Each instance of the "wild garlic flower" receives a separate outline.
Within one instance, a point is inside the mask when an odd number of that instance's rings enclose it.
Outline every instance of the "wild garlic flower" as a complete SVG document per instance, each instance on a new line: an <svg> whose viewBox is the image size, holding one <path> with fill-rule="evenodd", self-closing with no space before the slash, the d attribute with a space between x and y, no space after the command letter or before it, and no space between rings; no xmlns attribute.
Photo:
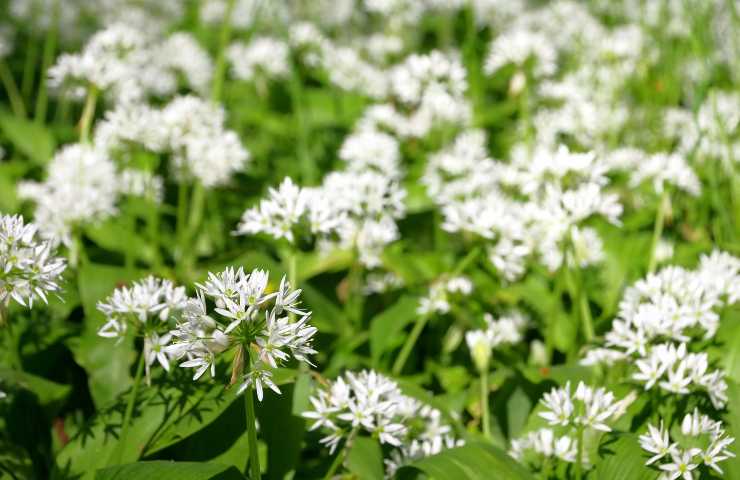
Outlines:
<svg viewBox="0 0 740 480"><path fill-rule="evenodd" d="M371 271L365 276L365 283L363 287L363 294L366 295L380 294L400 288L404 285L403 279L393 272Z"/></svg>
<svg viewBox="0 0 740 480"><path fill-rule="evenodd" d="M33 223L25 223L23 217L19 215L0 215L0 309L7 307L11 299L23 306L32 308L35 300L39 299L46 304L48 294L60 291L59 280L66 267L65 260L56 256L56 251L52 243L38 238L38 227Z"/></svg>
<svg viewBox="0 0 740 480"><path fill-rule="evenodd" d="M737 135L740 124L740 115L737 114L740 107L740 96L735 93L714 90L709 92L706 98L700 107L697 116L697 122L700 136L697 147L697 156L701 159L718 159L727 165L738 161L736 154L738 147Z"/></svg>
<svg viewBox="0 0 740 480"><path fill-rule="evenodd" d="M334 234L346 221L346 213L331 204L336 200L325 194L321 188L303 188L293 183L292 178L286 177L277 189L269 187L268 198L262 199L258 205L245 211L235 232L236 235L251 235L263 233L278 239L284 238L291 243L295 243L301 240L311 240L315 237L328 236Z"/></svg>
<svg viewBox="0 0 740 480"><path fill-rule="evenodd" d="M50 86L69 93L75 98L83 98L90 86L107 93L119 102L134 101L145 99L147 95L171 95L178 90L178 75L182 75L196 92L205 93L209 85L213 67L209 56L188 33L179 33L162 41L144 35L134 27L118 22L93 35L79 54L62 54L49 70Z"/></svg>
<svg viewBox="0 0 740 480"><path fill-rule="evenodd" d="M209 189L227 183L235 173L245 168L250 160L249 152L245 149L236 133L225 126L225 112L223 107L194 96L184 96L173 99L162 111L160 120L167 134L167 147L172 154L173 167L181 180L196 179Z"/></svg>
<svg viewBox="0 0 740 480"><path fill-rule="evenodd" d="M425 55L412 54L401 63L392 68L389 73L390 91L393 97L397 99L405 111L408 121L408 132L403 132L412 137L424 137L434 129L444 125L467 125L471 117L471 107L465 96L467 88L466 73L458 54L444 54L438 51L433 51Z"/></svg>
<svg viewBox="0 0 740 480"><path fill-rule="evenodd" d="M473 284L470 279L464 276L456 276L449 278L442 278L431 284L428 294L420 299L417 311L418 315L441 314L445 314L449 312L451 308L451 304L458 299L470 295L473 290Z"/></svg>
<svg viewBox="0 0 740 480"><path fill-rule="evenodd" d="M554 74L557 68L557 51L551 42L541 33L522 30L513 30L504 33L496 37L491 43L484 67L485 72L490 75L495 73L503 67L509 65L513 65L522 70L530 60L534 60L533 72L538 76L548 76Z"/></svg>
<svg viewBox="0 0 740 480"><path fill-rule="evenodd" d="M626 409L635 399L637 395L633 393L618 401L614 394L602 387L598 388L591 387L582 382L579 383L574 394L571 394L570 381L564 387L554 388L543 396L541 402L546 409L538 415L546 420L550 426L575 427L582 426L588 429L603 432L609 432L613 429L608 425L625 413Z"/></svg>
<svg viewBox="0 0 740 480"><path fill-rule="evenodd" d="M126 335L128 329L132 328L137 336L143 336L144 340L143 351L147 383L151 382L150 368L156 361L168 372L170 355L165 349L171 338L169 331L169 319L180 317L188 302L184 287L176 287L171 281L150 276L142 280L135 282L129 287L118 287L106 300L98 302L97 307L106 317L106 323L98 329L98 335L105 338L118 338L120 342Z"/></svg>
<svg viewBox="0 0 740 480"><path fill-rule="evenodd" d="M228 183L236 172L243 170L249 164L250 156L235 132L226 128L225 112L222 107L197 97L188 95L176 98L160 109L138 104L122 104L107 113L104 120L98 123L95 133L96 144L114 155L125 151L132 146L140 145L153 152L171 154L170 168L178 181L188 182L197 180L209 189Z"/></svg>
<svg viewBox="0 0 740 480"><path fill-rule="evenodd" d="M707 352L692 352L692 345L695 341L712 339L719 327L720 317L716 310L725 305L732 305L738 301L738 281L740 277L740 260L726 253L716 251L709 255L702 256L698 268L692 272L680 267L667 267L655 274L651 274L627 289L619 306L618 317L613 321L611 330L605 334L605 347L599 347L587 353L581 363L587 365L603 363L608 365L627 360L631 366L631 378L643 384L647 391L656 387L669 394L684 395L698 391L705 391L716 408L722 408L727 400L726 391L728 387L722 370L712 370Z"/></svg>
<svg viewBox="0 0 740 480"><path fill-rule="evenodd" d="M240 42L232 43L228 48L226 55L232 66L232 70L235 77L241 80L250 81L258 77L270 79L287 77L290 73L290 52L288 46L281 40L269 37L255 37L247 44Z"/></svg>
<svg viewBox="0 0 740 480"><path fill-rule="evenodd" d="M614 158L613 165L618 169L627 171L630 176L629 186L636 189L641 183L651 182L653 189L657 194L661 194L668 184L693 196L698 196L701 191L701 183L694 171L682 155L663 153L648 154L636 149L621 149L611 154Z"/></svg>
<svg viewBox="0 0 740 480"><path fill-rule="evenodd" d="M503 345L519 343L523 338L523 332L527 326L528 320L520 312L512 312L512 313L495 320L492 315L488 313L484 314L484 319L487 325L486 329L472 330L467 332L465 338L472 358L477 369L482 372L487 372L491 355L493 350L499 348Z"/></svg>
<svg viewBox="0 0 740 480"><path fill-rule="evenodd" d="M241 267L236 270L230 267L217 274L209 273L207 282L196 284L197 297L189 300L175 329L169 332L173 340L164 350L175 359L185 359L179 366L196 369L193 379L197 379L210 369L211 376L215 376L217 356L231 349L235 349L231 375L231 383L240 383L237 394L244 392L249 386L254 386L258 399L262 401L264 386L280 394L279 389L272 379L273 370L293 359L310 364L309 356L317 353L312 347L312 338L318 330L309 324L311 313L300 309L300 289L294 291L283 276L277 291L268 293L269 273L258 268L247 274ZM208 300L214 304L213 311L209 312Z"/></svg>
<svg viewBox="0 0 740 480"><path fill-rule="evenodd" d="M57 242L62 241L66 246L71 244L73 230L82 225L103 220L115 213L119 190L118 178L115 165L105 153L93 145L81 144L72 144L64 147L56 153L48 165L46 180L40 183L28 181L20 184L19 191L20 198L32 200L36 204L35 217L42 235Z"/></svg>
<svg viewBox="0 0 740 480"><path fill-rule="evenodd" d="M311 397L312 409L303 413L303 417L313 421L310 430L321 429L328 433L320 442L328 447L332 454L343 440L349 445L356 436L365 433L391 447L390 457L385 461L390 474L403 465L421 457L437 453L443 449L462 444L454 435L451 427L443 422L439 411L415 399L403 394L395 382L374 371L365 370L358 373L347 372Z"/></svg>
<svg viewBox="0 0 740 480"><path fill-rule="evenodd" d="M722 422L713 420L706 415L702 414L695 408L693 412L686 415L681 422L680 435L674 435L665 428L662 419L658 428L648 423L648 431L639 437L640 445L650 456L645 465L654 465L664 472L663 476L667 478L682 478L686 480L695 479L694 470L702 464L710 468L720 475L724 473L718 464L726 459L736 457L734 453L727 448L736 440L727 434L723 428ZM679 441L672 441L677 437Z"/></svg>
<svg viewBox="0 0 740 480"><path fill-rule="evenodd" d="M514 439L511 442L509 453L512 457L520 462L530 465L536 466L541 464L549 459L555 458L570 463L575 463L576 461L578 446L578 441L573 437L566 435L556 435L553 429L547 428L542 428L528 433L520 438Z"/></svg>
<svg viewBox="0 0 740 480"><path fill-rule="evenodd" d="M644 385L645 390L649 390L656 386L668 393L678 395L686 395L697 390L706 391L715 408L723 408L727 401L726 391L728 387L722 370L709 370L709 359L707 353L689 353L685 343L681 343L678 347L672 343L654 345L644 356L635 362L637 370L631 377Z"/></svg>
<svg viewBox="0 0 740 480"><path fill-rule="evenodd" d="M369 170L382 174L391 179L400 179L401 174L399 142L391 135L371 129L363 129L346 137L337 156L347 163L347 170L354 172L363 172Z"/></svg>

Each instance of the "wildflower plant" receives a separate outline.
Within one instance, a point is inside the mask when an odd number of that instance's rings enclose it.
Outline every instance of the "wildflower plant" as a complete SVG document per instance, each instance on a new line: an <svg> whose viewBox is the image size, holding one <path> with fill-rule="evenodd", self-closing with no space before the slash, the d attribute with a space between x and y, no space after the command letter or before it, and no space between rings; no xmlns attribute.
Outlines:
<svg viewBox="0 0 740 480"><path fill-rule="evenodd" d="M539 480L691 479L740 478L738 337L740 188L740 19L737 2L689 0L320 0L289 2L257 0L8 0L0 3L0 334L0 470L18 478L272 478L426 478Z"/></svg>

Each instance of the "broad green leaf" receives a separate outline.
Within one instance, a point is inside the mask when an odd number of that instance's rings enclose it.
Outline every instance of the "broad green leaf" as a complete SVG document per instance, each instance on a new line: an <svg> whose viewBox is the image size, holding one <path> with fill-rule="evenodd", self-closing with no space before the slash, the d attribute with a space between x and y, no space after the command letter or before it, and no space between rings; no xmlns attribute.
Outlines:
<svg viewBox="0 0 740 480"><path fill-rule="evenodd" d="M226 390L223 385L213 384L205 388L201 385L190 387L188 392L171 391L172 396L179 394L184 397L177 402L179 408L168 417L148 444L142 456L150 456L162 450L178 443L204 429L226 412L237 399L233 391Z"/></svg>
<svg viewBox="0 0 740 480"><path fill-rule="evenodd" d="M271 391L267 392L264 399L256 405L257 415L260 426L260 439L264 440L267 445L267 459L265 479L281 480L296 467L300 459L301 448L305 426L305 422L303 418L293 413L293 396L296 391L294 384L281 387L282 394L278 395Z"/></svg>
<svg viewBox="0 0 740 480"><path fill-rule="evenodd" d="M135 360L132 338L128 337L120 342L98 336L97 331L104 322L104 316L96 308L97 302L108 296L116 287L142 277L142 273L118 267L89 263L80 268L78 276L80 295L85 315L84 327L80 337L67 342L74 355L75 361L87 371L89 385L94 402L98 407L108 404L132 384L130 367Z"/></svg>
<svg viewBox="0 0 740 480"><path fill-rule="evenodd" d="M382 480L384 477L383 456L378 441L372 438L366 437L358 437L353 440L352 445L347 456L346 463L347 469L356 476L358 480Z"/></svg>
<svg viewBox="0 0 740 480"><path fill-rule="evenodd" d="M80 480L89 480L94 478L96 469L105 467L111 459L114 452L120 451L120 462L130 462L138 460L152 437L171 415L176 415L178 403L184 394L176 389L168 392L151 388L144 388L137 397L129 430L129 441L124 445L120 445L118 441L127 399L125 395L117 402L102 410L83 425L56 457L56 463L59 470L69 476L78 475Z"/></svg>
<svg viewBox="0 0 740 480"><path fill-rule="evenodd" d="M408 324L413 322L418 315L416 311L418 304L418 298L408 295L404 295L394 304L373 318L370 322L370 344L372 364L377 366L382 355L387 351L395 347L403 341L403 335L400 334Z"/></svg>
<svg viewBox="0 0 740 480"><path fill-rule="evenodd" d="M17 117L4 111L0 111L0 128L7 139L21 152L34 162L40 165L45 165L53 155L55 147L55 141L50 131L45 127L30 120Z"/></svg>
<svg viewBox="0 0 740 480"><path fill-rule="evenodd" d="M736 439L740 438L740 385L737 381L728 380L728 384L727 397L728 395L727 411L723 418L727 423L728 434ZM736 456L728 459L720 464L722 469L725 471L726 478L740 478L740 456Z"/></svg>
<svg viewBox="0 0 740 480"><path fill-rule="evenodd" d="M624 479L637 480L654 480L657 476L657 471L643 465L647 459L639 444L637 434L613 433L604 437L599 449L599 454L602 459L596 466L592 477L601 480L620 480Z"/></svg>
<svg viewBox="0 0 740 480"><path fill-rule="evenodd" d="M535 480L533 476L523 467L503 451L495 447L481 443L470 443L464 446L445 450L435 455L421 459L402 469L400 473L401 478L413 478L413 470L422 472L432 479L439 480L488 480L495 478L510 480Z"/></svg>
<svg viewBox="0 0 740 480"><path fill-rule="evenodd" d="M301 284L303 302L312 312L311 322L320 332L325 334L341 332L348 328L346 324L348 320L344 312L332 301L328 298L318 289L307 283Z"/></svg>
<svg viewBox="0 0 740 480"><path fill-rule="evenodd" d="M149 462L140 462L123 465L119 465L98 470L95 476L95 480L138 480L142 479L151 480L242 480L246 478L234 467L212 463L184 462L151 461Z"/></svg>
<svg viewBox="0 0 740 480"><path fill-rule="evenodd" d="M10 387L26 389L36 395L40 404L50 411L55 411L67 397L71 390L70 386L56 383L41 377L36 376L32 374L3 367L0 367L0 384L6 388Z"/></svg>
<svg viewBox="0 0 740 480"><path fill-rule="evenodd" d="M340 271L349 267L352 261L352 252L345 250L335 250L327 254L319 252L300 255L297 260L297 276L299 281L306 280L323 273Z"/></svg>

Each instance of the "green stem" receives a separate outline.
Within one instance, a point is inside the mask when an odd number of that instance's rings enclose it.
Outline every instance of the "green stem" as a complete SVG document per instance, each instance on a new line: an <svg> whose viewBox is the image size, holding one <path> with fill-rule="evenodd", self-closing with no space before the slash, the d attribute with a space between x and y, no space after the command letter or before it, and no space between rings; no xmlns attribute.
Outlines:
<svg viewBox="0 0 740 480"><path fill-rule="evenodd" d="M182 258L184 254L184 240L186 229L186 218L188 207L188 186L186 182L181 179L178 185L178 197L176 223L176 241L178 248L178 260Z"/></svg>
<svg viewBox="0 0 740 480"><path fill-rule="evenodd" d="M324 480L331 480L334 475L341 464L342 464L345 457L346 445L338 452L329 468L324 476Z"/></svg>
<svg viewBox="0 0 740 480"><path fill-rule="evenodd" d="M468 73L468 77L470 80L470 90L473 102L473 126L480 126L481 110L483 107L483 97L481 85L480 64L476 49L478 32L473 4L473 0L469 0L465 10L466 24L466 32L463 49L467 61Z"/></svg>
<svg viewBox="0 0 740 480"><path fill-rule="evenodd" d="M189 207L190 214L188 219L188 223L185 242L190 242L197 234L202 221L205 203L205 189L203 185L200 181L196 180L193 186Z"/></svg>
<svg viewBox="0 0 740 480"><path fill-rule="evenodd" d="M46 33L43 49L42 60L42 67L39 82L39 89L37 95L34 116L34 120L39 124L44 124L46 120L48 101L47 73L55 54L56 50L58 30L59 6L60 1L56 0L53 3L52 23Z"/></svg>
<svg viewBox="0 0 740 480"><path fill-rule="evenodd" d="M95 85L90 85L88 91L83 109L82 115L79 123L80 135L80 141L87 144L90 140L89 136L94 115L99 91Z"/></svg>
<svg viewBox="0 0 740 480"><path fill-rule="evenodd" d="M33 88L36 66L38 62L38 44L35 37L30 34L28 40L29 42L26 48L26 55L21 84L21 89L24 101L30 103L30 99Z"/></svg>
<svg viewBox="0 0 740 480"><path fill-rule="evenodd" d="M651 251L648 269L648 273L653 273L657 265L657 249L662 235L664 224L666 210L668 209L670 199L667 189L664 189L660 199L655 221L651 245Z"/></svg>
<svg viewBox="0 0 740 480"><path fill-rule="evenodd" d="M244 393L245 398L246 420L246 425L248 437L249 455L249 460L250 480L257 480L261 478L261 472L259 462L259 457L256 426L256 416L254 406L254 390L253 386L249 386ZM247 357L249 359L249 345L244 346ZM251 359L248 364L251 366Z"/></svg>
<svg viewBox="0 0 740 480"><path fill-rule="evenodd" d="M128 401L124 415L117 449L115 450L110 462L109 465L116 465L122 460L123 450L127 444L127 439L132 415L143 373L145 364L145 356L142 351L139 357L137 368L135 375L131 392Z"/></svg>
<svg viewBox="0 0 740 480"><path fill-rule="evenodd" d="M10 70L6 63L0 59L0 79L7 94L14 114L19 117L23 118L26 116L26 112L23 100L21 94Z"/></svg>
<svg viewBox="0 0 740 480"><path fill-rule="evenodd" d="M456 276L462 274L477 258L480 254L482 250L480 246L476 246L459 262L453 270L451 274L452 276Z"/></svg>
<svg viewBox="0 0 740 480"><path fill-rule="evenodd" d="M488 381L488 370L480 372L480 395L482 418L482 431L486 439L491 439L490 420L490 413L488 399L489 390Z"/></svg>
<svg viewBox="0 0 740 480"><path fill-rule="evenodd" d="M4 326L5 327L7 338L9 343L8 347L11 355L11 362L13 367L19 371L23 371L22 358L20 351L20 345L18 339L15 335L12 324L7 317L8 313L7 308L4 304L0 304L0 321L6 322Z"/></svg>
<svg viewBox="0 0 740 480"><path fill-rule="evenodd" d="M363 277L363 267L359 260L359 256L356 254L348 275L348 283L347 315L355 326L361 326L363 311L363 303L364 297L362 293Z"/></svg>
<svg viewBox="0 0 740 480"><path fill-rule="evenodd" d="M411 332L407 338L401 350L392 367L392 373L396 376L400 374L405 364L410 353L414 347L423 329L430 318L430 314L424 314L417 317L415 324Z"/></svg>
<svg viewBox="0 0 740 480"><path fill-rule="evenodd" d="M217 56L212 85L211 98L214 102L219 102L221 99L225 74L226 68L226 49L230 40L232 25L231 19L235 4L235 0L228 0L226 10L220 32L219 44L219 48Z"/></svg>
<svg viewBox="0 0 740 480"><path fill-rule="evenodd" d="M572 304L573 312L577 307L579 310L579 316L581 320L582 333L586 342L591 342L594 336L593 322L588 301L588 297L577 265L571 266L567 264L567 257L566 262L563 266L565 275L565 278ZM571 251L571 256L574 263L576 257L575 252Z"/></svg>
<svg viewBox="0 0 740 480"><path fill-rule="evenodd" d="M308 118L303 103L304 96L302 81L298 69L294 63L291 70L291 75L289 84L292 108L295 121L295 130L297 134L297 154L301 168L301 179L304 184L310 184L314 182L315 178L315 170L310 153L309 142L310 128L308 124Z"/></svg>
<svg viewBox="0 0 740 480"><path fill-rule="evenodd" d="M579 425L577 429L577 456L575 466L575 476L576 480L582 480L583 458L583 445L584 429L583 425Z"/></svg>

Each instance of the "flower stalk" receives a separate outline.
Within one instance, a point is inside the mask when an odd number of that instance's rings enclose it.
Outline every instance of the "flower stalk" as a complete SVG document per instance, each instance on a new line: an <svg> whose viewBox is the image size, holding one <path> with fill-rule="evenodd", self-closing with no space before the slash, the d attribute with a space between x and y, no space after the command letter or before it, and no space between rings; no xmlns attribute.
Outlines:
<svg viewBox="0 0 740 480"><path fill-rule="evenodd" d="M250 385L244 392L245 407L246 415L246 425L248 438L249 454L249 464L250 480L258 480L261 476L257 438L256 421L256 417L254 405L254 386ZM244 354L248 361L248 366L251 366L251 356L248 344L243 345Z"/></svg>
<svg viewBox="0 0 740 480"><path fill-rule="evenodd" d="M123 450L126 446L129 432L131 419L139 388L142 379L145 363L145 355L142 353L139 358L131 392L128 401L124 415L121 428L121 433L119 439L118 446L109 462L109 465L115 465L120 463L123 457Z"/></svg>

